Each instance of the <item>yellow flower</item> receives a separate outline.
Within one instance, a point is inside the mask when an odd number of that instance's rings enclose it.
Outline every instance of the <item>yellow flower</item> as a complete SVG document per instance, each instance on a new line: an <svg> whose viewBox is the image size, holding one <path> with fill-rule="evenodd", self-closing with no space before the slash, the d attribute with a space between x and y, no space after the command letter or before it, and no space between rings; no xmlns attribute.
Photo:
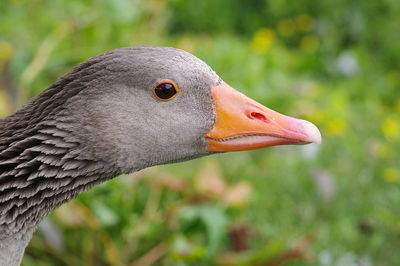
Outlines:
<svg viewBox="0 0 400 266"><path fill-rule="evenodd" d="M387 140L391 140L398 139L400 136L400 126L399 121L391 117L387 117L383 122L381 126L382 131L384 135Z"/></svg>
<svg viewBox="0 0 400 266"><path fill-rule="evenodd" d="M335 135L341 135L345 132L347 128L347 124L345 120L337 118L338 119L333 119L327 122L326 126L326 130L328 134Z"/></svg>
<svg viewBox="0 0 400 266"><path fill-rule="evenodd" d="M278 24L278 30L281 35L286 36L288 37L293 35L296 31L296 26L293 20L289 19L282 19Z"/></svg>
<svg viewBox="0 0 400 266"><path fill-rule="evenodd" d="M386 182L391 183L399 183L400 181L400 171L398 169L394 168L386 168L383 172L383 178Z"/></svg>
<svg viewBox="0 0 400 266"><path fill-rule="evenodd" d="M299 16L298 16L295 21L296 21L297 29L298 27L299 31L306 32L310 31L313 27L314 26L314 22L313 18L309 15L308 14L304 14Z"/></svg>
<svg viewBox="0 0 400 266"><path fill-rule="evenodd" d="M275 36L274 32L270 29L266 28L262 28L256 32L251 42L251 46L252 50L258 53L262 54L268 51L272 44L275 37Z"/></svg>
<svg viewBox="0 0 400 266"><path fill-rule="evenodd" d="M301 49L306 52L311 53L315 52L318 49L319 45L319 41L317 37L310 35L303 37L300 44Z"/></svg>

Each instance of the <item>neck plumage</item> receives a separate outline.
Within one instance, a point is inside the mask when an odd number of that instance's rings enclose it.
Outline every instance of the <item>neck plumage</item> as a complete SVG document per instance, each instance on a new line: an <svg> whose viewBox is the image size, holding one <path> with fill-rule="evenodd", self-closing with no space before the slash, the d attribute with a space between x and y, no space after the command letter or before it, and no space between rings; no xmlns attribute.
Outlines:
<svg viewBox="0 0 400 266"><path fill-rule="evenodd" d="M80 143L74 141L69 132L62 129L62 123L55 123L35 126L33 130L23 132L23 136L11 136L0 138L0 239L4 234L5 229L10 233L14 234L28 227L34 226L51 210L102 180L100 177L106 174L102 163L90 160L82 156L84 148Z"/></svg>
<svg viewBox="0 0 400 266"><path fill-rule="evenodd" d="M84 146L68 131L68 123L71 123L66 116L58 115L56 119L46 119L34 124L30 123L20 111L18 114L0 121L0 253L0 265L10 265L11 258L15 263L11 265L18 265L34 229L38 224L49 212L65 202L75 197L80 193L99 183L115 175L105 170L105 163L88 159L87 153Z"/></svg>
<svg viewBox="0 0 400 266"><path fill-rule="evenodd" d="M88 159L85 152L85 147L77 141L67 129L68 119L64 116L57 116L56 120L50 119L34 124L29 123L24 116L20 114L0 121L0 253L0 265L10 265L8 260L13 259L18 266L19 261L35 227L49 212L65 202L75 197L80 193L101 182L113 176L102 168L106 165L101 162Z"/></svg>
<svg viewBox="0 0 400 266"><path fill-rule="evenodd" d="M48 89L28 105L9 117L0 120L0 265L19 265L23 252L29 241L34 230L40 221L52 210L93 186L119 174L105 162L94 159L89 149L79 139L75 138L73 132L75 122L63 106L68 96L79 94L79 89L63 90L64 86L73 82L73 74Z"/></svg>

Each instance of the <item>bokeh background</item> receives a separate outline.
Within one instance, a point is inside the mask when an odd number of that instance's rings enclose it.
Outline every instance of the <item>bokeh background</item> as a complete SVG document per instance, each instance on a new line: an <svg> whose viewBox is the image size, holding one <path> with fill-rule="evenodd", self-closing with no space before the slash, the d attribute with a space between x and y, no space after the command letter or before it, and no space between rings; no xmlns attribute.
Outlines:
<svg viewBox="0 0 400 266"><path fill-rule="evenodd" d="M323 135L323 145L276 147L255 151L216 155L189 162L151 168L132 175L120 177L93 189L52 213L35 234L26 252L23 265L335 265L400 265L400 75L400 0L317 1L313 0L207 0L197 1L175 0L0 0L0 116L5 117L39 93L80 62L113 48L146 44L177 47L189 51L207 62L229 84L267 106L286 114L309 120L318 125Z"/></svg>

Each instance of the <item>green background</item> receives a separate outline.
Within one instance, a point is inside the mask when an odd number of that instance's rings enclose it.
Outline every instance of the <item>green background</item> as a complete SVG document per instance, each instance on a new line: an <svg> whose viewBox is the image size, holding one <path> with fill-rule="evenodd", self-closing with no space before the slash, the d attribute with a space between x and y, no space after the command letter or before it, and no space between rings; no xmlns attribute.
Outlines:
<svg viewBox="0 0 400 266"><path fill-rule="evenodd" d="M223 0L219 1L149 0L86 0L0 0L0 116L5 117L39 93L80 62L111 49L142 44L177 47L191 52L209 64L227 83L274 110L311 121L319 127L323 136L323 145L275 147L253 151L216 155L189 162L151 168L129 176L123 176L98 186L52 213L35 234L26 252L23 265L346 265L400 265L400 155L400 0L313 1L309 0Z"/></svg>

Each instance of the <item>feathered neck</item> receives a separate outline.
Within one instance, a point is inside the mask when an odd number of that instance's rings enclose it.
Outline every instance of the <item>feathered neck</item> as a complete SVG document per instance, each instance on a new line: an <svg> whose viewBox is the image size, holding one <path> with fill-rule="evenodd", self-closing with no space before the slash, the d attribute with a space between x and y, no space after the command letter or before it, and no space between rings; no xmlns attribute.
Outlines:
<svg viewBox="0 0 400 266"><path fill-rule="evenodd" d="M16 134L11 137L0 136L0 188L0 237L21 232L36 226L39 221L53 209L110 176L112 174L104 170L106 163L88 158L85 148L67 129L64 123L69 123L67 118L59 115L55 120L51 119L40 122L33 127L28 126L26 130L22 130L20 134ZM15 120L6 124L5 131L19 123Z"/></svg>
<svg viewBox="0 0 400 266"><path fill-rule="evenodd" d="M85 79L78 79L76 75L82 76L81 66L49 88L26 106L7 118L0 120L0 265L19 265L24 250L28 243L33 231L41 220L53 209L95 185L119 174L105 162L94 158L84 143L75 137L73 133L76 121L65 107L68 101L79 95L85 85ZM94 78L98 73L90 71L90 65L85 67L85 77Z"/></svg>

